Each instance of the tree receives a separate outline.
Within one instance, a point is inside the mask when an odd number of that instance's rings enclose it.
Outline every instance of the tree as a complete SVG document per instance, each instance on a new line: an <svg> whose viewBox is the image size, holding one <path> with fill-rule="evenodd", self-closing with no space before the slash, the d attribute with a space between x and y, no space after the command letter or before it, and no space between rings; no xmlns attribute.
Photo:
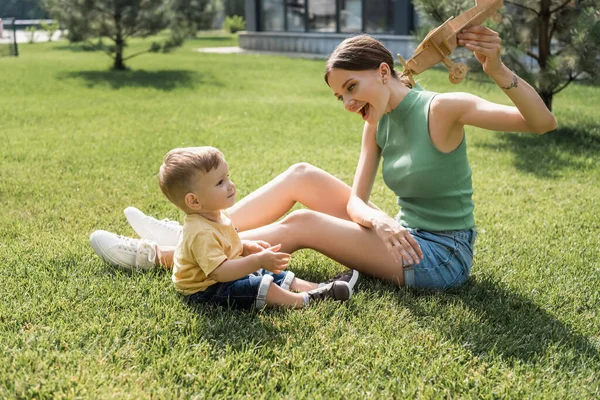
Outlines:
<svg viewBox="0 0 600 400"><path fill-rule="evenodd" d="M597 65L600 60L600 0L504 0L505 8L500 10L504 17L499 26L495 27L500 33L505 51L504 60L506 64L534 87L546 105L551 111L553 96L563 90L573 81L583 79L594 82L599 81L600 73ZM474 6L474 0L414 0L415 6L426 26L438 25L451 16L455 16Z"/></svg>
<svg viewBox="0 0 600 400"><path fill-rule="evenodd" d="M187 36L195 36L197 31L201 30L212 29L212 23L216 13L212 5L210 0L172 0L175 19L175 25L179 27L185 34Z"/></svg>
<svg viewBox="0 0 600 400"><path fill-rule="evenodd" d="M176 23L175 12L173 5L173 0L42 0L44 6L54 18L58 20L68 30L68 37L71 42L84 42L94 38L107 38L112 41L112 45L107 47L101 46L113 60L113 70L126 70L125 61L141 54L149 52L168 51L182 44L184 34ZM157 33L169 27L172 35L163 42L153 42L148 49L125 57L124 52L128 39L134 36L146 37Z"/></svg>

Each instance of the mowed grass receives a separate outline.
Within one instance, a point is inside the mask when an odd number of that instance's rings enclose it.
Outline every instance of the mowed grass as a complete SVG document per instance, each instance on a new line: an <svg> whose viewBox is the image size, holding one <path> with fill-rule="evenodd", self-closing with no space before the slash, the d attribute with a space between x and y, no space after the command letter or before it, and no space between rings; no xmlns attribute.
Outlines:
<svg viewBox="0 0 600 400"><path fill-rule="evenodd" d="M182 215L162 197L155 176L165 152L177 146L215 145L224 151L241 198L295 163L306 160L351 183L360 148L361 119L345 112L322 80L323 62L271 56L202 54L192 50L197 47L234 45L237 39L212 35L189 41L173 54L148 54L130 60L131 72L109 72L110 59L100 52L83 52L64 43L20 45L20 58L0 58L0 365L0 397L5 398L464 398L595 398L600 397L600 156L600 88L572 85L556 97L554 107L560 130L542 136L467 129L468 151L473 171L478 237L472 277L464 287L446 294L413 292L363 277L352 300L346 304L323 303L304 310L271 310L255 313L186 306L171 285L169 272L128 273L103 264L88 244L89 234L98 228L133 236L121 211L130 204L160 218L182 219ZM453 87L443 71L432 71L420 77L421 85L433 91L464 90L504 104L508 100L497 87L470 81ZM321 280L343 270L342 266L308 249L294 254L290 269L306 279ZM371 199L392 215L397 212L394 196L378 177ZM133 42L130 54L145 44Z"/></svg>

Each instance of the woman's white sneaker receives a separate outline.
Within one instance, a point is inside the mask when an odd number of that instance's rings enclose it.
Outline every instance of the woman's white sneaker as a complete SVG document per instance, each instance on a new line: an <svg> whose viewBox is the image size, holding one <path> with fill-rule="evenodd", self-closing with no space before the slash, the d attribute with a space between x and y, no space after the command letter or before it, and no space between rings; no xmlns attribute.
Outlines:
<svg viewBox="0 0 600 400"><path fill-rule="evenodd" d="M176 221L172 221L167 219L163 220L158 220L152 216L148 216L138 209L134 207L128 207L123 211L129 223L134 230L141 238L153 241L162 246L176 246L182 229L181 225Z"/></svg>
<svg viewBox="0 0 600 400"><path fill-rule="evenodd" d="M99 230L94 232L90 236L90 244L99 257L105 262L115 266L130 270L147 270L156 268L157 243L144 239L138 239L128 238L105 231Z"/></svg>

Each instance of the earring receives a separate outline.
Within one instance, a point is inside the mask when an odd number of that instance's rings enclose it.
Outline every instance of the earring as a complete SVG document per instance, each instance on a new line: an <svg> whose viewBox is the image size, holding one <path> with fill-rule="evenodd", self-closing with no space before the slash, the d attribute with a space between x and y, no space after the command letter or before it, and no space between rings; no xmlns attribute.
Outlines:
<svg viewBox="0 0 600 400"><path fill-rule="evenodd" d="M387 80L388 79L383 78L385 79L382 80L383 84L386 84Z"/></svg>

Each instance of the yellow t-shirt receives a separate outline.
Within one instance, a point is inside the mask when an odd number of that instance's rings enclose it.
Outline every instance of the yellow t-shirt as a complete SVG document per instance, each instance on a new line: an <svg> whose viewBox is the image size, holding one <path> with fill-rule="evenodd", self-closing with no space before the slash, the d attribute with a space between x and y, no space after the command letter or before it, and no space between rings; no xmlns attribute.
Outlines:
<svg viewBox="0 0 600 400"><path fill-rule="evenodd" d="M226 260L240 258L243 250L240 238L227 213L222 211L221 219L225 221L225 224L212 221L202 216L194 214L186 215L181 236L174 254L174 263L172 279L178 292L188 295L205 290L210 286L218 282L206 277Z"/></svg>

